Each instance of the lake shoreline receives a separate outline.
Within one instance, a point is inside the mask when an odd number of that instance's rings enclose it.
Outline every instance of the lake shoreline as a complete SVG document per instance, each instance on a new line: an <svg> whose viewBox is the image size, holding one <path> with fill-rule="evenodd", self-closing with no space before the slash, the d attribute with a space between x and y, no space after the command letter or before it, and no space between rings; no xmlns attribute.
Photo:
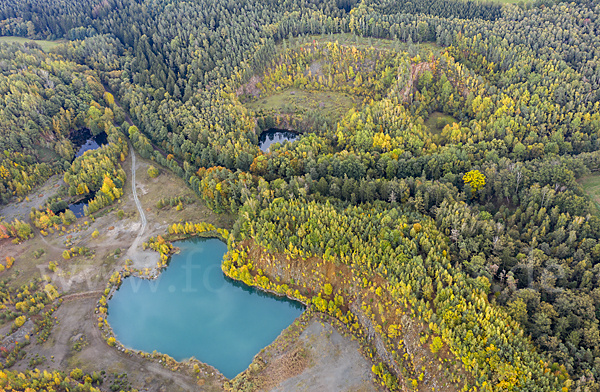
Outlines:
<svg viewBox="0 0 600 392"><path fill-rule="evenodd" d="M173 356L173 350L169 354L157 354L160 352L164 352L164 347L162 350L158 347L151 355L148 349L138 349L132 347L140 347L131 343L124 343L123 338L121 340L117 339L117 334L115 331L114 327L108 320L107 316L103 324L100 329L109 345L116 347L118 351L124 352L125 354L134 353L144 358L151 356L156 358L160 357L160 361L165 361L174 365L179 364L183 365L188 364L192 364L189 366L197 365L201 363L205 364L212 368L224 377L226 377L217 365L217 366L210 365L210 360L207 362L197 359L197 354L177 360ZM127 267L117 272L119 278L111 279L112 283L110 289L107 288L108 292L105 292L106 296L104 296L107 309L114 309L114 303L109 306L108 301L114 301L116 293L119 289L123 288L124 279L133 277L141 280L153 281L157 281L164 273L168 271L166 267L172 265L170 264L174 261L182 262L182 260L172 259L183 252L194 252L194 248L190 247L181 246L171 248L171 255L167 264L155 267L150 270L143 271L141 270L134 270ZM234 280L231 283L224 283L229 290L233 290L241 295L246 296L250 295L250 299L254 298L254 300L266 304L259 307L268 306L261 311L264 311L276 304L265 300L264 295L267 294L269 300L276 300L279 305L277 306L293 306L289 309L298 309L293 311L295 312L299 311L300 313L289 320L291 324L307 310L307 304L303 302L270 290L265 290L253 286L249 286L238 280ZM199 235L180 234L167 236L171 244L177 245L177 242L193 240L202 240L202 245L207 243L204 241L213 240L217 240L225 246L223 258L227 252L226 243L218 236L213 232L206 232ZM268 331L274 329L278 329L277 325L281 322L281 320L271 326L272 322L268 322L269 327L265 330L263 326L259 329L264 336L270 336ZM218 276L225 282L229 279L221 270L222 258L219 259L218 266L219 273ZM264 319L264 317L254 317L254 313L251 313L253 318L247 321L252 320L252 323L256 324L256 322L264 324L269 319ZM172 284L168 289L172 296L178 294ZM249 359L251 364L252 359L260 350L260 348L255 350L251 349L252 353L251 357ZM157 293L164 292L164 288L167 287L169 280L163 284L164 278L161 282L163 290L158 290ZM236 361L244 360L239 358L244 358L242 355L243 351L241 352L236 352ZM267 338L269 343L267 345L271 343L282 331L278 331L272 338ZM102 301L99 301L96 311L97 314L102 313L99 308L102 306ZM235 323L228 323L229 327L239 324L243 324L248 328L248 323ZM253 344L264 348L260 342L260 337ZM235 374L239 374L248 367L244 365L244 367ZM176 273L179 274L178 270L172 270L171 277ZM140 286L134 282L132 284L138 287L133 290L138 290ZM277 311L277 317L280 318L284 316ZM284 330L290 326L284 321L286 326L281 330ZM242 286L243 292L239 292L238 287ZM280 301L285 301L285 303L289 303L289 305L283 305ZM210 311L210 308L205 308L203 312ZM145 297L137 297L136 300L137 301ZM107 315L115 316L108 311ZM135 295L139 295L138 291L134 291ZM131 290L128 286L129 291L123 292L123 295ZM206 272L204 277L206 285ZM232 372L231 377L236 377ZM210 348L206 353L210 353ZM256 293L260 296L255 297ZM229 284L233 285L229 288ZM211 306L219 306L214 304ZM126 342L128 338L124 338ZM235 306L240 306L241 303ZM202 290L202 288L195 288ZM191 316L189 313L187 317ZM210 357L213 354L209 354ZM254 309L258 310L259 308Z"/></svg>

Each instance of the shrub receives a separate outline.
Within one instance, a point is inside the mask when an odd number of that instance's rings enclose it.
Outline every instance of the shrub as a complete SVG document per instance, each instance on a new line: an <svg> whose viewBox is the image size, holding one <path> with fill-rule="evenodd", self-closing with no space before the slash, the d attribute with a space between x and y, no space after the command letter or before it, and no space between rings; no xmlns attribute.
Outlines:
<svg viewBox="0 0 600 392"><path fill-rule="evenodd" d="M80 380L83 376L83 372L81 369L77 368L76 368L72 370L70 374L70 377L76 380Z"/></svg>
<svg viewBox="0 0 600 392"><path fill-rule="evenodd" d="M25 316L20 316L16 318L14 323L17 327L21 327L25 322L26 320Z"/></svg>
<svg viewBox="0 0 600 392"><path fill-rule="evenodd" d="M147 172L150 178L154 178L158 177L160 173L158 169L157 170L154 166L150 166Z"/></svg>

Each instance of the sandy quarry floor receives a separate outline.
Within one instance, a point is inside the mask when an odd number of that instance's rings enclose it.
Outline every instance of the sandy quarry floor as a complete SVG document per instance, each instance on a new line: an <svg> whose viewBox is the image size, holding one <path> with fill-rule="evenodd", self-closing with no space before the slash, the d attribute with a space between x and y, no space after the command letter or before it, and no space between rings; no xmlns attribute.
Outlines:
<svg viewBox="0 0 600 392"><path fill-rule="evenodd" d="M359 343L343 336L332 326L317 319L313 319L308 326L300 336L299 341L304 347L310 360L308 366L299 374L283 381L270 390L274 392L289 392L312 391L333 392L338 391L373 392L378 391L372 380L371 364L363 357L359 350Z"/></svg>
<svg viewBox="0 0 600 392"><path fill-rule="evenodd" d="M209 371L198 375L188 371L172 371L156 361L122 353L106 344L99 332L94 308L111 274L124 266L127 259L135 259L135 268L153 267L158 259L156 252L142 250L140 245L152 236L165 234L168 225L179 221L208 222L218 227L231 228L235 220L234 216L222 214L217 216L202 203L182 180L163 168L159 177L152 179L147 175L148 165L154 163L137 156L136 175L137 195L148 223L136 247L130 247L140 232L141 219L134 201L131 184L126 184L121 202L109 208L93 221L85 216L64 232L55 232L44 237L36 230L35 238L16 246L7 240L0 241L0 257L13 256L16 260L13 268L0 273L0 279L10 278L13 286L21 285L37 277L48 275L64 296L83 292L90 295L64 301L55 314L57 323L44 344L33 343L25 348L27 356L12 367L23 371L29 368L29 360L36 356L47 358L36 368L69 370L76 366L86 371L106 371L105 381L100 388L108 392L116 376L125 373L130 386L139 390L167 392L176 391L215 391L223 389L224 378ZM297 372L276 377L271 380L272 391L377 391L371 380L370 364L359 352L357 343L341 335L330 325L314 320L301 334L292 340L292 346L307 353ZM32 207L38 207L54 194L63 181L60 177L53 177L30 195L30 201L14 202L0 209L0 216L11 220L16 217L26 220ZM168 206L160 210L155 207L158 200L179 196L193 197L197 202L187 205L181 212ZM63 260L61 252L74 246L87 247L95 253L90 257L79 256L70 260ZM131 179L131 154L122 166ZM54 273L47 268L50 261L59 263L59 271ZM10 327L9 323L0 326L0 334L6 334ZM117 216L117 210L123 210L125 217L120 220ZM101 234L95 240L91 237L95 229ZM43 254L37 258L33 255L41 250Z"/></svg>

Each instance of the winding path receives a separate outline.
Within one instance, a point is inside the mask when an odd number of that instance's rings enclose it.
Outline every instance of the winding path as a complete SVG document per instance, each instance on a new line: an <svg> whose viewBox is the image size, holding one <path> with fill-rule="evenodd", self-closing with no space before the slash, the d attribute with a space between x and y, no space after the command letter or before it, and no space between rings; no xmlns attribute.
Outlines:
<svg viewBox="0 0 600 392"><path fill-rule="evenodd" d="M79 293L76 293L60 297L63 301L64 302L66 301L80 299L101 296L99 295L104 294L104 290L97 290L95 291L91 291Z"/></svg>
<svg viewBox="0 0 600 392"><path fill-rule="evenodd" d="M134 149L132 144L128 143L132 158L132 175L131 179L132 187L132 191L135 203L141 218L142 225L138 234L136 238L128 250L127 254L134 260L136 250L147 225L147 220L138 197L136 187L136 158ZM129 126L133 126L134 124L129 115L125 110L126 121L131 125ZM109 86L104 85L104 90L114 96L113 92L107 87ZM115 97L115 102L117 106L122 107ZM165 157L167 156L163 153Z"/></svg>
<svg viewBox="0 0 600 392"><path fill-rule="evenodd" d="M138 246L147 225L147 220L139 199L137 195L136 182L136 156L134 150L132 146L130 146L130 150L132 157L132 178L131 176L132 191L135 203L141 218L141 222L142 224L135 240L134 240L127 253L133 259Z"/></svg>

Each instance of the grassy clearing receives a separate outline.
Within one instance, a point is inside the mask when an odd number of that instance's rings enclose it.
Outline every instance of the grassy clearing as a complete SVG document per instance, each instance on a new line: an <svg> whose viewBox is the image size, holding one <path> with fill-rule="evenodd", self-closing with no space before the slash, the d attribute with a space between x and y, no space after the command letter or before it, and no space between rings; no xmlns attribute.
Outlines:
<svg viewBox="0 0 600 392"><path fill-rule="evenodd" d="M28 283L34 279L42 277L41 271L38 265L47 266L50 261L62 260L61 256L61 252L56 249L51 248L48 244L43 241L41 235L36 234L34 238L27 241L19 245L6 245L6 251L8 255L15 257L15 263L13 267L0 273L0 279L9 279L11 287L15 288ZM34 254L40 249L44 249L44 253L40 257L36 258Z"/></svg>
<svg viewBox="0 0 600 392"><path fill-rule="evenodd" d="M247 107L257 112L262 111L275 111L280 113L301 114L318 111L324 116L333 120L338 120L352 108L359 106L359 99L343 93L326 91L324 92L313 92L297 89L289 89L264 98L260 98L253 102L247 104Z"/></svg>
<svg viewBox="0 0 600 392"><path fill-rule="evenodd" d="M432 134L441 134L443 128L447 125L452 125L455 121L456 123L460 122L453 117L449 115L439 112L433 112L425 122L425 125Z"/></svg>
<svg viewBox="0 0 600 392"><path fill-rule="evenodd" d="M250 109L258 113L262 111L272 113L287 114L297 118L305 114L317 112L330 121L338 121L352 108L359 108L363 103L361 98L344 93L328 91L310 92L295 88L291 88L276 93L270 96L262 98L253 98L248 95L240 97L242 101ZM315 42L324 45L331 42L337 42L340 46L355 47L360 49L373 48L389 51L409 52L414 55L418 54L422 57L438 56L443 48L431 43L421 44L408 44L399 40L379 39L367 37L361 37L348 33L343 34L315 35L293 38L289 40L281 41L278 45L278 49L281 53L286 48L294 49ZM254 85L261 78L257 76L255 81L250 81L246 86L248 94L259 95L259 90ZM317 72L311 68L311 72ZM316 62L319 67L320 62Z"/></svg>
<svg viewBox="0 0 600 392"><path fill-rule="evenodd" d="M38 156L41 161L47 163L55 161L60 159L59 155L54 151L45 147L37 147Z"/></svg>
<svg viewBox="0 0 600 392"><path fill-rule="evenodd" d="M42 40L33 40L28 38L20 37L6 36L2 36L0 39L0 43L4 42L9 43L18 43L23 44L29 42L34 42L41 47L43 51L47 52L62 43L67 42L63 40L52 41Z"/></svg>
<svg viewBox="0 0 600 392"><path fill-rule="evenodd" d="M217 214L210 210L206 205L187 184L185 180L179 177L170 170L161 166L157 162L137 156L136 182L139 184L138 195L149 223L168 224L190 221L195 223L204 222L212 224L217 227L231 229L238 216L228 213ZM196 201L191 204L184 204L184 209L179 211L174 207L166 206L159 210L156 205L160 199L168 199L176 197L191 198ZM160 175L152 180L146 170L151 165L160 170ZM165 235L167 231L165 226L158 234ZM129 167L125 170L129 176L130 171Z"/></svg>
<svg viewBox="0 0 600 392"><path fill-rule="evenodd" d="M580 179L579 182L582 186L585 192L590 196L595 207L598 212L600 212L600 174L593 174L588 176L587 176Z"/></svg>

